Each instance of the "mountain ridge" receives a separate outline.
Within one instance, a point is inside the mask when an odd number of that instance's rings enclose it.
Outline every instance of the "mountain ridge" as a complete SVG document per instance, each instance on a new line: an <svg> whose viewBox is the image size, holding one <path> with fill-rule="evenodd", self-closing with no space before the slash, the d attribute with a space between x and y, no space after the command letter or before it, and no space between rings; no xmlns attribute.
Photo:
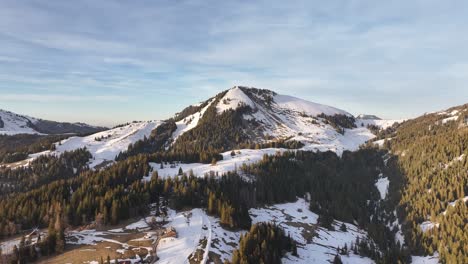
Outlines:
<svg viewBox="0 0 468 264"><path fill-rule="evenodd" d="M67 122L60 122L31 117L32 116L18 114L4 109L0 109L0 134L8 135L23 134L37 134L41 135L54 134L84 134L95 133L107 129L104 127L90 125L80 122L71 123Z"/></svg>

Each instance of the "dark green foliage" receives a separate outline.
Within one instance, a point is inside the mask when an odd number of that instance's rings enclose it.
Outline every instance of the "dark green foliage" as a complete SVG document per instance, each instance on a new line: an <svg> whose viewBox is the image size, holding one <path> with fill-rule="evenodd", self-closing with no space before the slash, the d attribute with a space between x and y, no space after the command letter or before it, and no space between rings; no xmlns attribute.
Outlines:
<svg viewBox="0 0 468 264"><path fill-rule="evenodd" d="M333 127L340 133L343 134L344 132L344 128L353 129L351 128L356 128L355 122L355 118L354 117L342 114L328 115L324 115L326 114L322 113L317 116L324 119L326 123L330 124Z"/></svg>
<svg viewBox="0 0 468 264"><path fill-rule="evenodd" d="M229 110L225 111L221 114L217 114L216 101L210 105L196 127L188 131L180 136L172 147L172 150L180 152L199 152L203 151L210 152L223 152L229 149L235 148L239 144L247 140L248 138L244 131L246 127L247 121L243 119L243 114L250 110L248 106L241 107L235 110Z"/></svg>
<svg viewBox="0 0 468 264"><path fill-rule="evenodd" d="M113 203L119 209L117 220L126 219L146 212L149 201L149 183L141 183L141 177L149 174L150 168L146 159L131 158L125 161L116 164L101 171L85 171L78 176L67 180L58 180L27 192L12 194L5 198L0 200L0 236L15 234L21 230L28 229L38 226L48 226L50 218L55 216L51 207L55 204L60 203L63 209L63 214L69 224L78 225L92 221L98 213L103 213L105 217L104 221L108 223L111 219L111 208Z"/></svg>
<svg viewBox="0 0 468 264"><path fill-rule="evenodd" d="M55 217L50 219L48 234L45 238L41 238L39 234L33 234L32 236L38 235L37 242L33 245L31 236L27 239L23 236L18 246L14 246L13 252L8 256L4 256L10 261L7 263L31 263L37 260L39 256L37 250L41 256L47 256L56 253L62 253L64 249L65 243L64 223L62 217L62 210L59 204L56 204L51 207L51 211L55 213Z"/></svg>
<svg viewBox="0 0 468 264"><path fill-rule="evenodd" d="M283 153L272 156L264 156L263 160L256 164L249 166L243 166L242 170L249 175L256 175L256 203L278 203L295 200L297 196L304 196L307 192L310 199L310 209L319 214L319 224L329 229L333 229L333 219L349 222L357 222L360 227L366 229L377 245L385 253L382 257L373 253L368 256L383 263L393 263L407 260L407 252L403 252L401 246L395 243L394 232L387 227L386 223L387 215L391 215L388 211L393 211L399 199L398 193L389 194L388 201L381 202L379 193L375 186L378 174L382 171L390 180L390 190L394 191L401 186L401 173L395 163L387 162L388 167L384 165L383 157L387 157L384 152L373 148L367 148L354 152L344 152L341 159L332 152L306 152L300 151Z"/></svg>
<svg viewBox="0 0 468 264"><path fill-rule="evenodd" d="M280 139L278 140L271 140L267 142L262 143L258 143L248 142L238 144L237 148L242 149L255 149L276 148L297 149L301 149L304 145L302 142L294 140L288 140Z"/></svg>
<svg viewBox="0 0 468 264"><path fill-rule="evenodd" d="M39 119L33 123L34 122L28 122L28 126L41 133L46 134L70 134L87 135L96 133L107 129L108 128L91 126L81 123L76 123L58 122L46 120Z"/></svg>
<svg viewBox="0 0 468 264"><path fill-rule="evenodd" d="M347 232L347 228L345 224L343 223L340 227L340 231L345 232Z"/></svg>
<svg viewBox="0 0 468 264"><path fill-rule="evenodd" d="M220 224L227 228L233 229L238 228L249 228L251 224L251 220L247 210L255 204L254 190L254 186L246 182L235 173L229 173L218 178L214 178L213 175L202 178L198 178L184 175L173 180L166 180L164 183L164 189L163 193L172 193L172 206L176 209L181 209L185 207L207 207L207 214L215 215L220 217Z"/></svg>
<svg viewBox="0 0 468 264"><path fill-rule="evenodd" d="M186 108L179 113L177 113L175 118L174 121L177 122L183 120L189 116L201 111L204 108L208 105L208 103L214 98L210 98L210 99L204 102L197 106L192 106L192 105Z"/></svg>
<svg viewBox="0 0 468 264"><path fill-rule="evenodd" d="M150 167L146 156L140 155L117 163L100 171L84 171L79 176L65 180L58 180L27 192L12 194L5 198L0 200L0 236L6 236L15 234L22 230L38 226L43 227L49 225L49 219L55 217L54 209L56 204L60 203L63 210L63 218L72 226L86 224L98 217L103 224L116 224L120 221L128 218L147 214L149 204L153 202L159 202L159 197L170 198L174 207L178 209L185 207L208 207L209 196L215 197L214 202L221 207L214 208L210 213L220 216L222 224L230 228L250 228L250 219L248 211L254 200L253 195L253 187L236 174L229 174L218 179L212 177L198 178L191 176L184 176L174 179L160 180L155 172L150 182L142 182L142 176L150 174Z"/></svg>
<svg viewBox="0 0 468 264"><path fill-rule="evenodd" d="M162 163L172 163L177 162L192 163L196 163L198 162L207 164L213 161L213 159L218 160L222 160L223 156L216 152L204 152L206 151L198 152L189 152L165 151L167 152L159 151L161 152L156 152L148 156L148 160L151 162Z"/></svg>
<svg viewBox="0 0 468 264"><path fill-rule="evenodd" d="M168 144L173 132L178 128L173 120L168 120L159 126L151 132L149 138L145 137L141 140L136 141L134 144L130 144L127 151L119 153L115 160L123 160L129 157L144 153L149 154L157 152L162 151L167 144Z"/></svg>
<svg viewBox="0 0 468 264"><path fill-rule="evenodd" d="M2 196L12 192L21 191L26 191L60 179L67 179L77 175L88 168L87 163L92 156L86 149L79 149L69 152L65 152L59 156L49 155L40 156L34 160L26 167L20 167L12 169L0 167L0 196Z"/></svg>
<svg viewBox="0 0 468 264"><path fill-rule="evenodd" d="M398 162L405 174L406 181L398 210L400 222L405 223L404 228L406 240L414 254L431 254L437 250L443 263L468 263L468 243L467 226L468 212L467 205L462 200L468 193L468 121L468 104L447 110L446 113L457 111L458 119L442 123L442 120L453 115L438 113L428 114L415 119L407 121L399 125L396 131L389 131L387 136L393 138L384 145L399 156ZM439 227L434 228L424 234L418 225L427 220L439 223ZM447 204L458 200L456 206L452 207ZM445 210L449 210L444 215Z"/></svg>
<svg viewBox="0 0 468 264"><path fill-rule="evenodd" d="M249 96L249 98L255 102L255 103L260 104L267 108L269 108L272 102L273 102L273 97L278 94L274 92L266 89L261 89L250 87L244 87L240 86L239 88L243 91L242 92Z"/></svg>
<svg viewBox="0 0 468 264"><path fill-rule="evenodd" d="M336 255L335 256L333 260L333 264L341 264L343 263L340 256L338 254Z"/></svg>
<svg viewBox="0 0 468 264"><path fill-rule="evenodd" d="M241 167L247 174L256 175L257 189L257 200L266 203L276 203L295 200L297 196L303 196L306 192L310 192L311 198L311 208L319 214L329 212L331 216L348 222L367 219L369 215L359 211L367 209L367 200L378 195L378 192L374 185L376 176L380 173L376 168L383 165L381 157L384 153L370 149L364 149L356 152L344 152L341 159L332 152L321 152L317 153L300 151L291 152L270 156L264 156L262 161L251 166Z"/></svg>
<svg viewBox="0 0 468 264"><path fill-rule="evenodd" d="M295 242L284 233L283 229L272 223L259 223L252 226L247 234L241 236L238 249L234 250L231 264L238 264L244 263L248 264L265 263L277 264L281 263L281 259L287 251L292 251L293 245Z"/></svg>
<svg viewBox="0 0 468 264"><path fill-rule="evenodd" d="M52 144L61 140L65 139L69 137L68 135L49 135L49 136L30 134L19 134L10 136L4 135L0 135L0 163L9 163L19 161L24 159L29 154L41 152L50 149Z"/></svg>

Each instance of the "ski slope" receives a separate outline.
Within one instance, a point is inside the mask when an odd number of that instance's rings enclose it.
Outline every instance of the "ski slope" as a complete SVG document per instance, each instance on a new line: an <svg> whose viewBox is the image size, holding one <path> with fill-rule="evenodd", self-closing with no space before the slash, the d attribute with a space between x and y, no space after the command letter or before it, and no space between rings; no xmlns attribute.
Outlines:
<svg viewBox="0 0 468 264"><path fill-rule="evenodd" d="M119 154L119 152L127 150L129 145L137 141L150 136L152 130L161 124L161 121L145 121L143 122L137 122L124 126L97 133L84 137L73 137L63 140L56 144L56 150L51 154L59 154L64 152L86 147L93 157L89 165L91 169L105 162L114 161L115 157Z"/></svg>

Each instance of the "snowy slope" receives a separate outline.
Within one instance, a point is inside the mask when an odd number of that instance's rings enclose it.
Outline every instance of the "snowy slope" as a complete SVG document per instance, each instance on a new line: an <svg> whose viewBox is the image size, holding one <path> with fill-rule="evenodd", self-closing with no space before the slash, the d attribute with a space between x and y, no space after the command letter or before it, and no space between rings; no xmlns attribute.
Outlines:
<svg viewBox="0 0 468 264"><path fill-rule="evenodd" d="M355 242L357 237L363 238L367 237L367 233L351 224L345 223L348 232L325 230L317 225L318 215L310 211L307 203L304 199L300 199L293 203L278 204L264 208L252 209L249 212L254 223L261 222L275 221L280 226L295 240L299 243L298 248L298 258L288 253L283 259L283 263L328 263L332 261L338 247L343 248L345 243L349 249L351 243ZM343 263L375 263L370 259L354 255L351 251L349 256L341 256ZM334 225L336 230L338 230L342 223L337 221ZM312 235L312 240L307 242L308 235Z"/></svg>
<svg viewBox="0 0 468 264"><path fill-rule="evenodd" d="M272 97L272 108L278 112L285 111L292 111L309 115L316 116L322 113L329 115L342 114L351 115L345 111L333 107L311 102L305 100L290 96L277 94L271 91L263 90L265 94ZM257 101L266 99L260 95L252 93L250 96L254 96L254 98L250 97L241 89L248 90L253 88L236 86L227 91L227 92L217 105L218 113L230 109L235 109L240 105L246 105L254 108L258 108L258 104L253 101Z"/></svg>
<svg viewBox="0 0 468 264"><path fill-rule="evenodd" d="M58 122L40 119L28 116L18 114L0 109L0 134L8 135L23 134L70 134L68 133L77 134L87 134L103 130L106 128L93 126L82 123L76 123Z"/></svg>
<svg viewBox="0 0 468 264"><path fill-rule="evenodd" d="M186 132L194 128L198 125L199 120L201 119L208 108L211 105L212 101L206 105L201 111L191 115L177 122L176 121L177 128L175 132L173 133L172 138L175 140L181 135Z"/></svg>
<svg viewBox="0 0 468 264"><path fill-rule="evenodd" d="M64 140L56 144L56 151L53 153L62 153L65 151L69 151L85 147L86 147L94 157L89 166L92 168L106 161L113 161L119 152L127 150L128 146L132 143L149 136L152 130L156 128L162 122L158 121L146 121L144 122L138 122L94 134L84 137L72 137Z"/></svg>
<svg viewBox="0 0 468 264"><path fill-rule="evenodd" d="M0 122L4 127L0 126L0 134L12 135L17 134L42 134L29 126L29 123L37 121L37 119L16 114L12 112L3 110L0 109L0 118L2 122Z"/></svg>
<svg viewBox="0 0 468 264"><path fill-rule="evenodd" d="M220 113L227 110L231 109L236 110L239 106L244 105L251 106L249 107L255 108L255 104L242 90L237 87L234 87L234 88L227 91L227 92L220 101L217 105L217 112Z"/></svg>
<svg viewBox="0 0 468 264"><path fill-rule="evenodd" d="M326 115L334 115L339 114L351 116L352 115L343 110L338 109L333 107L311 102L305 100L290 96L282 95L275 95L273 100L280 109L291 110L300 113L305 113L308 115L316 116L322 113Z"/></svg>
<svg viewBox="0 0 468 264"><path fill-rule="evenodd" d="M158 172L159 177L163 178L172 177L178 175L179 168L182 168L183 172L189 173L192 170L195 176L203 177L206 174L212 172L221 175L226 172L233 171L245 164L247 165L255 163L261 160L264 155L273 155L278 152L287 151L285 149L266 148L268 149L258 149L260 150L246 149L236 150L236 154L233 158L230 151L222 153L223 160L218 161L216 165L197 163L177 163L172 166L169 164L164 164L161 170L161 163L150 163L154 170ZM146 176L144 180L150 180L152 176Z"/></svg>
<svg viewBox="0 0 468 264"><path fill-rule="evenodd" d="M356 119L356 124L359 128L359 126L366 127L369 125L374 125L381 128L381 129L385 129L392 126L393 124L398 123L405 121L405 119L393 119L389 120L377 119Z"/></svg>
<svg viewBox="0 0 468 264"><path fill-rule="evenodd" d="M179 213L171 218L170 221L167 225L175 228L178 234L178 238L165 238L161 239L158 245L158 256L160 259L158 263L170 264L171 263L188 263L188 258L190 254L196 250L201 240L205 238L209 241L208 246L211 244L211 238L210 221L207 215L200 209L194 209L188 212ZM206 256L203 257L206 261ZM190 218L186 216L191 215Z"/></svg>
<svg viewBox="0 0 468 264"><path fill-rule="evenodd" d="M266 207L250 209L249 213L254 223L265 222L275 222L285 230L298 244L298 257L292 256L289 252L283 259L283 263L330 263L336 253L337 247L343 248L345 244L349 247L358 238L367 238L367 233L351 224L345 223L347 231L330 231L317 226L318 215L309 210L308 203L303 199L299 199L292 203L278 204ZM232 253L238 246L240 236L248 231L242 230L227 230L222 228L219 223L219 219L208 215L201 209L193 209L189 211L175 213L171 211L167 227L174 227L178 234L178 238L163 238L158 245L158 251L159 263L171 264L188 263L188 257L198 249L203 249L203 255L200 263L209 263L208 251L218 256L221 261L231 260ZM351 251L349 256L341 256L343 263L374 263L371 259L354 255ZM342 222L335 222L335 229L339 230ZM137 224L140 228L147 227L144 223ZM206 239L206 244L200 242ZM123 230L115 230L121 232Z"/></svg>

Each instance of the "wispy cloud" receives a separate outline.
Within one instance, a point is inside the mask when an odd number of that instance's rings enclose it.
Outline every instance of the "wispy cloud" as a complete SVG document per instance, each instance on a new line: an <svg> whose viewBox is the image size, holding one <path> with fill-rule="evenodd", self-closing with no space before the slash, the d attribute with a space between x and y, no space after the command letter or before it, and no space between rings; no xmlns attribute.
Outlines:
<svg viewBox="0 0 468 264"><path fill-rule="evenodd" d="M48 102L46 103L53 102L87 102L91 101L100 102L124 102L129 100L129 98L121 96L113 95L98 95L90 96L68 95L64 95L56 94L52 95L42 94L18 94L13 93L9 94L0 94L0 101L8 101L31 102L39 102L43 103Z"/></svg>
<svg viewBox="0 0 468 264"><path fill-rule="evenodd" d="M145 111L159 113L174 112L184 105L195 102L236 84L254 85L275 90L343 108L354 113L369 112L391 117L413 115L430 110L422 107L443 107L464 102L468 99L468 89L462 89L468 78L462 71L468 63L468 55L465 51L468 41L467 17L468 5L465 1L389 1L385 2L365 1L297 1L293 3L281 1L245 1L239 2L201 1L160 1L128 2L105 0L26 2L7 0L0 4L0 90L2 100L19 101L13 94L26 94L30 102L58 101L63 100L88 102L87 108L99 109L100 95L112 95L108 102L131 98L137 105L148 107ZM442 90L460 93L457 97L439 96ZM129 108L129 112L137 118L141 113ZM423 99L428 103L424 106L413 103Z"/></svg>

